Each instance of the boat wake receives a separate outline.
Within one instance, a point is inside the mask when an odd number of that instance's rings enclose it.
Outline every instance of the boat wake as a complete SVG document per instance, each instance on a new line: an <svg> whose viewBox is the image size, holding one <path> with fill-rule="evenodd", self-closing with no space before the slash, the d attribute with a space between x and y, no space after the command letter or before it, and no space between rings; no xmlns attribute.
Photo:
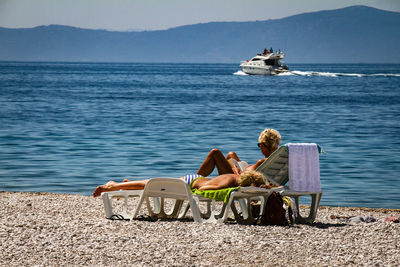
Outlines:
<svg viewBox="0 0 400 267"><path fill-rule="evenodd" d="M238 72L233 73L233 75L239 75L245 76L249 75L245 73L241 70L236 71Z"/></svg>
<svg viewBox="0 0 400 267"><path fill-rule="evenodd" d="M275 76L309 76L330 77L380 77L378 76L385 77L400 77L400 74L392 73L383 73L369 74L347 73L340 73L326 72L304 71L298 71L294 70L293 71L283 72ZM241 70L236 71L238 72L233 73L233 75L246 76L250 75L245 73Z"/></svg>
<svg viewBox="0 0 400 267"><path fill-rule="evenodd" d="M384 77L400 77L400 74L390 73L385 73L369 74L349 73L340 73L324 72L304 71L298 71L295 70L284 73L278 74L278 76L309 76L330 77L375 77L379 76Z"/></svg>

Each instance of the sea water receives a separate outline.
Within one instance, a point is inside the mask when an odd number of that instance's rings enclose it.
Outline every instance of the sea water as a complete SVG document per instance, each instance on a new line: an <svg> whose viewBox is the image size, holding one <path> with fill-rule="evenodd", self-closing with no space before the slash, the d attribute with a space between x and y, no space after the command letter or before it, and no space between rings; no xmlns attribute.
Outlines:
<svg viewBox="0 0 400 267"><path fill-rule="evenodd" d="M320 155L321 179L323 195L320 205L400 208L400 65L347 64L327 65L290 64L291 72L276 76L249 76L240 71L237 64L129 64L107 63L47 63L1 62L0 67L0 191L58 192L90 195L96 186L112 179L119 181L123 178L142 179L153 177L179 177L197 170L211 148L218 148L224 152L236 151L240 158L251 163L263 157L257 145L259 133L265 128L274 128L280 131L283 143L294 142L316 142L327 152Z"/></svg>

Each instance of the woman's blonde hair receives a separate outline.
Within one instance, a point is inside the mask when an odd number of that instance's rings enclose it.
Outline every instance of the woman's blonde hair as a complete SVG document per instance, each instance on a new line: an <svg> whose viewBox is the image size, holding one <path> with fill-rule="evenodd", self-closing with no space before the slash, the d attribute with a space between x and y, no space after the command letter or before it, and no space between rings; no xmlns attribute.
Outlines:
<svg viewBox="0 0 400 267"><path fill-rule="evenodd" d="M256 186L258 187L265 184L265 179L262 173L261 172L249 170L250 171L245 171L241 173L239 180L239 186L243 187L248 186Z"/></svg>
<svg viewBox="0 0 400 267"><path fill-rule="evenodd" d="M273 129L267 128L259 134L259 142L263 144L268 150L271 153L275 151L278 148L281 141L281 137L280 133L277 130Z"/></svg>

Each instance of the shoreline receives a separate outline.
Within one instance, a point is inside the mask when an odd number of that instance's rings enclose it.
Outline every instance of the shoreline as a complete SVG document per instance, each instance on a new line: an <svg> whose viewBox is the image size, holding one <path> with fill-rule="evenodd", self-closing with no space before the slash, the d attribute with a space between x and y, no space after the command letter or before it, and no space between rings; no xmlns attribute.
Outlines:
<svg viewBox="0 0 400 267"><path fill-rule="evenodd" d="M400 248L400 224L384 221L391 216L400 216L400 209L320 206L315 223L308 225L296 224L292 226L253 226L230 223L226 224L198 224L190 220L164 220L152 221L144 219L129 221L114 221L106 219L101 198L94 198L90 196L50 193L0 192L0 198L0 245L0 265L17 266L57 266L61 265L110 266L114 265L123 266L214 266L218 265L227 266L317 266L348 265L352 266L369 265L383 265L400 266L400 258L397 254ZM368 223L364 222L351 222L347 219L356 216L372 216L376 221ZM147 215L146 210L141 210L140 215Z"/></svg>

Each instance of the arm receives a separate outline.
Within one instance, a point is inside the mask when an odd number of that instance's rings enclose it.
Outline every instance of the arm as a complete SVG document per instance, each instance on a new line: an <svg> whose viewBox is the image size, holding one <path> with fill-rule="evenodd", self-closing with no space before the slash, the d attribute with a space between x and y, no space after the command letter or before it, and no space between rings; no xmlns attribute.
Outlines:
<svg viewBox="0 0 400 267"><path fill-rule="evenodd" d="M240 175L240 170L235 166L233 166L232 169L234 173L235 174Z"/></svg>
<svg viewBox="0 0 400 267"><path fill-rule="evenodd" d="M231 159L235 159L236 161L240 161L240 160L236 153L232 151L228 153L226 157L227 160Z"/></svg>
<svg viewBox="0 0 400 267"><path fill-rule="evenodd" d="M248 170L255 170L268 158L263 158L265 159L261 159L257 161L254 165L250 165L245 169Z"/></svg>

